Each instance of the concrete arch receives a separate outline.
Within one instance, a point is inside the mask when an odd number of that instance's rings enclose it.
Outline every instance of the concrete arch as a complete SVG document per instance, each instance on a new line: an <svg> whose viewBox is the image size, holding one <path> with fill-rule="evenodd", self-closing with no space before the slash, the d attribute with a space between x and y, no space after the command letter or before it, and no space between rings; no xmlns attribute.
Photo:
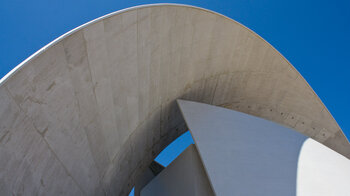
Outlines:
<svg viewBox="0 0 350 196"><path fill-rule="evenodd" d="M222 106L264 118L290 127L322 143L345 156L350 158L350 145L336 122L321 101L303 78L286 59L258 35L235 21L219 14L199 8L189 6L169 4L161 4L131 8L108 15L81 26L57 39L22 63L0 81L0 155L3 167L0 178L0 193L20 193L50 195L54 194L75 195L126 195L132 187L135 179L162 149L187 129L174 100L180 98Z"/></svg>

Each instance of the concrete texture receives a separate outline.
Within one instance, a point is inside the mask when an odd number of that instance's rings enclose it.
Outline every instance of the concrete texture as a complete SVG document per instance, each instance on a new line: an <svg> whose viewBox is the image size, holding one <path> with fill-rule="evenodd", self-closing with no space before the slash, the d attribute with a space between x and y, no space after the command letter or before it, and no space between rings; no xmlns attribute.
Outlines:
<svg viewBox="0 0 350 196"><path fill-rule="evenodd" d="M141 196L207 196L214 196L214 194L202 164L195 146L191 145L182 153L167 167L157 176L148 184L143 188L141 192Z"/></svg>
<svg viewBox="0 0 350 196"><path fill-rule="evenodd" d="M325 196L333 195L342 196L349 195L350 169L350 160L321 144L291 129L263 119L239 112L201 103L179 100L179 105L189 128L214 191L217 196L236 195L254 196L258 195L265 196L308 196L312 195Z"/></svg>
<svg viewBox="0 0 350 196"><path fill-rule="evenodd" d="M0 184L2 193L52 195L50 191L57 190L56 194L71 195L127 195L132 188L138 175L146 168L161 150L187 129L175 102L177 97L226 107L274 121L293 128L317 140L345 156L350 157L350 145L341 130L324 105L298 72L269 44L253 32L236 22L219 14L203 9L180 5L163 4L138 7L120 11L95 20L67 33L43 48L18 66L0 81L0 157L1 161ZM18 173L12 171L16 168L21 168Z"/></svg>

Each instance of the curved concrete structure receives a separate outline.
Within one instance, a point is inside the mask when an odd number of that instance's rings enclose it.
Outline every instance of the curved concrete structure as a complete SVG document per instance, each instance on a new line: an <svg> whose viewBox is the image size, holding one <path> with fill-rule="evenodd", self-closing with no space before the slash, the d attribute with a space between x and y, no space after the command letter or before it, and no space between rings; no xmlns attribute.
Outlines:
<svg viewBox="0 0 350 196"><path fill-rule="evenodd" d="M131 8L105 16L80 27L62 36L39 51L21 64L1 80L0 93L0 168L0 195L17 194L50 195L54 194L71 195L126 195L131 189L137 176L157 155L166 146L187 129L175 102L179 98L217 105L261 117L290 127L322 143L345 156L350 158L350 145L336 122L318 97L302 77L288 61L269 44L253 32L240 24L222 15L206 10L189 6L164 4Z"/></svg>

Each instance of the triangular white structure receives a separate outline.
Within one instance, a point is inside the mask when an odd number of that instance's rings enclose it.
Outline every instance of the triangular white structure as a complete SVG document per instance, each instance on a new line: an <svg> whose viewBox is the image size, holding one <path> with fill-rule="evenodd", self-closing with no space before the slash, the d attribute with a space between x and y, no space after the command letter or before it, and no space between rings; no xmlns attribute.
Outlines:
<svg viewBox="0 0 350 196"><path fill-rule="evenodd" d="M214 191L219 196L233 195L256 196L306 196L315 195L319 196L340 195L344 196L349 195L350 171L350 161L344 157L319 143L289 128L280 125L276 123L246 114L223 108L205 104L182 100L178 100L179 106L192 135Z"/></svg>

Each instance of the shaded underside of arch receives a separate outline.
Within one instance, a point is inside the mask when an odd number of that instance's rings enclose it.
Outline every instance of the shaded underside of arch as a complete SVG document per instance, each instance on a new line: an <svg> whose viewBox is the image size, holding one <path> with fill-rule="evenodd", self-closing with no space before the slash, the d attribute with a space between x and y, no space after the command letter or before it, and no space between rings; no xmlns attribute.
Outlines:
<svg viewBox="0 0 350 196"><path fill-rule="evenodd" d="M0 122L1 126L0 139L0 154L4 167L0 182L1 190L5 193L53 194L63 190L68 191L61 194L88 195L104 194L113 195L125 195L130 191L135 179L162 149L187 129L175 102L179 98L221 106L264 118L292 128L322 143L345 156L350 158L350 145L336 122L321 101L303 78L287 60L270 45L255 33L231 19L204 9L180 5L164 4L136 7L108 15L76 29L59 38L28 59L2 80L0 88Z"/></svg>

